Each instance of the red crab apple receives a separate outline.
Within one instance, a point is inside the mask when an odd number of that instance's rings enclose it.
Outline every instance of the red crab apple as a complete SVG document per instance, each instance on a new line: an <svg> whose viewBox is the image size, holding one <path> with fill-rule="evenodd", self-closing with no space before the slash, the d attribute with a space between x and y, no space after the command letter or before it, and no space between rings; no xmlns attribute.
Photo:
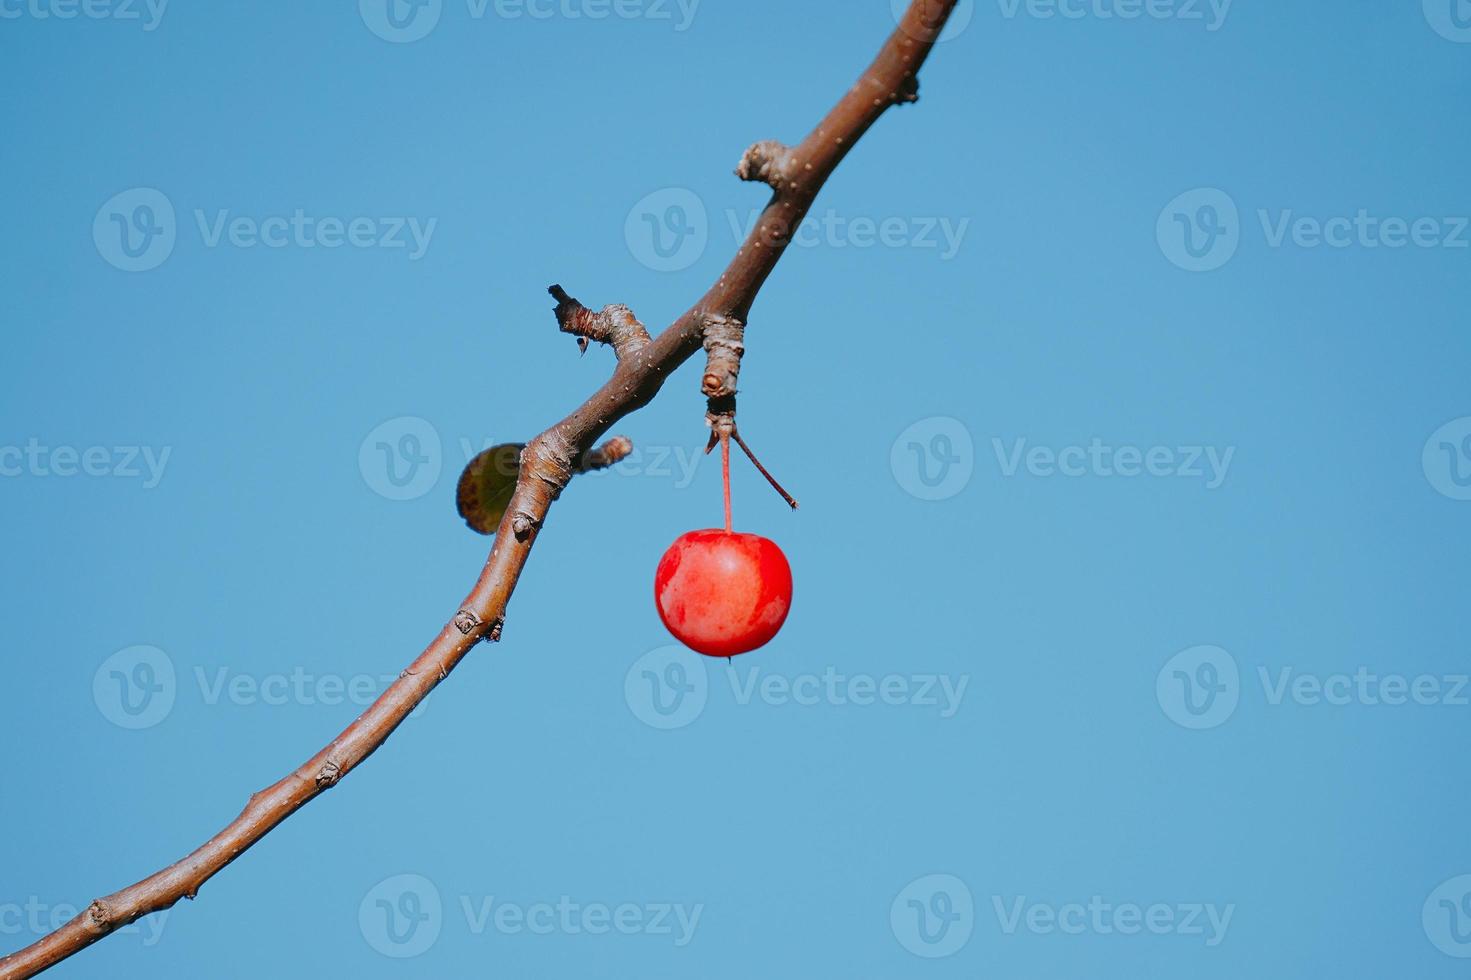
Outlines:
<svg viewBox="0 0 1471 980"><path fill-rule="evenodd" d="M714 529L690 531L678 538L662 557L655 575L655 599L661 619L672 634L692 650L708 656L728 658L757 649L771 640L782 627L790 607L793 587L790 567L783 552L773 541L757 535Z"/></svg>

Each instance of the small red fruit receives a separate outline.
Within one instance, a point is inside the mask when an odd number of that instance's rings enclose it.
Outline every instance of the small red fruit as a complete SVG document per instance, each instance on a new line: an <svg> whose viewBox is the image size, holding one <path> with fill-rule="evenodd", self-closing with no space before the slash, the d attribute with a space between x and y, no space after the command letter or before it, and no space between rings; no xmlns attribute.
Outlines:
<svg viewBox="0 0 1471 980"><path fill-rule="evenodd" d="M655 600L662 621L677 639L700 654L716 657L729 657L755 650L770 641L782 627L791 605L793 579L786 557L774 542L761 536L716 529L691 531L678 538L663 556L656 571Z"/></svg>

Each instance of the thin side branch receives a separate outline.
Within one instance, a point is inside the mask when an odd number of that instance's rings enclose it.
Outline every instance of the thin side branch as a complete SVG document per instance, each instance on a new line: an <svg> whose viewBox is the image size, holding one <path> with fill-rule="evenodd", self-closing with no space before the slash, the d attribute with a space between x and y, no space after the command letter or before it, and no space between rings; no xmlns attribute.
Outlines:
<svg viewBox="0 0 1471 980"><path fill-rule="evenodd" d="M610 343L620 357L612 377L578 409L525 446L516 488L479 578L454 615L400 677L333 741L280 781L251 796L239 816L192 853L131 886L97 900L61 928L0 961L0 980L31 978L129 923L196 895L204 884L269 832L368 758L480 640L498 638L510 598L550 507L594 445L616 421L649 403L671 373L701 347L707 322L722 317L745 323L756 297L827 178L855 144L890 106L914 99L917 74L958 0L915 0L872 64L810 135L782 154L773 149L747 151L750 173L772 185L775 191L758 224L714 286L688 311L653 340L625 307L610 307L595 315L556 289L561 328L583 340Z"/></svg>
<svg viewBox="0 0 1471 980"><path fill-rule="evenodd" d="M564 291L560 285L552 285L548 291L558 302L555 313L560 329L577 337L579 348L585 353L590 341L594 341L612 346L620 359L636 353L649 343L650 338L646 329L628 307L620 304L606 306L600 312L594 313Z"/></svg>
<svg viewBox="0 0 1471 980"><path fill-rule="evenodd" d="M608 440L596 449L588 451L578 461L575 468L577 473L586 473L612 467L632 453L634 447L631 440L624 436L617 436Z"/></svg>

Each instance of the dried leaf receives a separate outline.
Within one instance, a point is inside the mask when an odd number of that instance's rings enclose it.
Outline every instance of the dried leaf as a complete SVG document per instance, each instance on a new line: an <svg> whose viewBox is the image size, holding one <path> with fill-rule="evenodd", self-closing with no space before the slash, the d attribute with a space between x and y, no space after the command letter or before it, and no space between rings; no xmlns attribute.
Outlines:
<svg viewBox="0 0 1471 980"><path fill-rule="evenodd" d="M472 459L461 475L457 489L457 506L460 515L473 530L485 535L495 534L515 490L519 469L519 460L524 444L503 444L485 450Z"/></svg>

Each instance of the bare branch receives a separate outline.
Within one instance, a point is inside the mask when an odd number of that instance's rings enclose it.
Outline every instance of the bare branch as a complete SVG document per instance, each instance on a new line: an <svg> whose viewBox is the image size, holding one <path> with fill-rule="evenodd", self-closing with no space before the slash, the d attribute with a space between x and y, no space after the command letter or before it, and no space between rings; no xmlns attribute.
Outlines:
<svg viewBox="0 0 1471 980"><path fill-rule="evenodd" d="M591 447L618 420L649 403L672 372L700 348L712 317L746 322L754 300L828 176L889 106L913 100L918 72L958 0L914 0L899 25L865 73L807 138L781 155L770 143L748 152L747 173L774 185L774 195L750 236L706 296L652 341L625 307L610 307L594 315L556 288L559 324L582 340L611 343L620 358L612 377L577 410L530 442L523 451L516 488L480 576L450 621L393 684L331 743L277 783L251 796L239 816L188 856L133 885L98 900L58 930L0 961L0 980L20 980L40 973L123 926L196 895L206 882L300 808L337 783L372 754L479 641L498 638L511 595L549 509Z"/></svg>

